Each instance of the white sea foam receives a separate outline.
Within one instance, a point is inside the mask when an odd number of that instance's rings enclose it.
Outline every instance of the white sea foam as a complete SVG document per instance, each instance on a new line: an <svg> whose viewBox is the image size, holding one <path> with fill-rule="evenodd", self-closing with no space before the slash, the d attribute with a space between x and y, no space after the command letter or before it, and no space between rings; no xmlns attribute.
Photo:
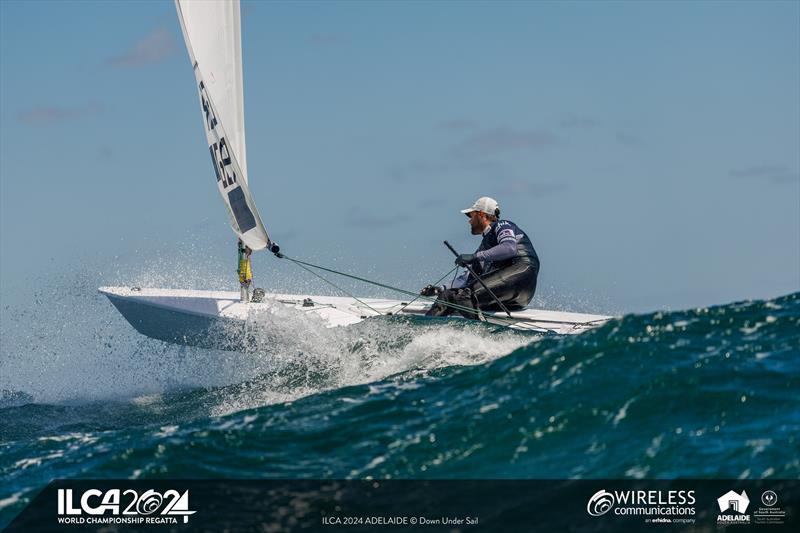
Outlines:
<svg viewBox="0 0 800 533"><path fill-rule="evenodd" d="M212 414L223 414L279 402L286 402L321 391L378 381L394 375L404 375L405 385L411 385L409 377L447 366L481 364L507 354L537 339L533 335L510 331L498 333L480 325L456 321L412 321L400 318L377 318L344 328L327 329L317 316L277 304L249 321L247 329L255 334L255 348L245 353L171 345L140 336L95 288L102 283L87 274L78 274L69 279L57 279L24 305L4 309L2 325L3 341L0 354L0 389L25 392L37 403L90 402L109 399L131 401L143 411L156 416L170 408L167 393L182 389L209 388L217 403L209 409ZM125 282L113 279L124 285L225 288L225 284L209 277L208 273L178 272L168 264L156 263Z"/></svg>
<svg viewBox="0 0 800 533"><path fill-rule="evenodd" d="M6 498L0 499L0 510L13 505L20 501L20 499L23 495L25 493L21 491L13 494Z"/></svg>
<svg viewBox="0 0 800 533"><path fill-rule="evenodd" d="M390 386L397 389L417 386L410 379L417 375L448 366L481 364L505 355L536 340L532 335L515 332L493 332L478 324L438 321L429 324L400 318L375 318L345 328L326 328L320 317L276 304L248 321L248 330L255 333L255 347L240 356L249 358L257 379L245 390L241 388L223 398L213 413L222 414L278 402L284 402L321 391L379 381L391 376L398 376L398 381Z"/></svg>

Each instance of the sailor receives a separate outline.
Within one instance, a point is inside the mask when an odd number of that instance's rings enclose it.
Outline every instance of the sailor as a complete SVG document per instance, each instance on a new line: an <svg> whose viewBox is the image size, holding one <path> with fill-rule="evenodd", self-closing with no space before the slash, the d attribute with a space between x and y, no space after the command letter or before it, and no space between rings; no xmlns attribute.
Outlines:
<svg viewBox="0 0 800 533"><path fill-rule="evenodd" d="M461 211L468 217L472 235L482 235L482 242L474 254L460 254L456 259L456 265L464 267L469 266L475 274L481 278L483 285L467 269L448 286L436 287L428 285L420 293L426 296L437 296L437 300L427 312L427 316L445 316L458 312L468 318L477 318L477 312L470 312L467 308L483 311L501 311L496 298L504 304L508 310L519 310L527 306L534 296L540 264L538 256L529 237L512 221L499 219L500 211L497 201L489 197L481 197L470 207Z"/></svg>

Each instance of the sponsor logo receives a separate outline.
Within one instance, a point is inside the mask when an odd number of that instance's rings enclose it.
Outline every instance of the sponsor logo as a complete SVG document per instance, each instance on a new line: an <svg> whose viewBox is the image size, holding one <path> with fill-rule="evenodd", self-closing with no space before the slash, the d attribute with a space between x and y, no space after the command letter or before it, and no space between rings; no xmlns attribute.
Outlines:
<svg viewBox="0 0 800 533"><path fill-rule="evenodd" d="M188 523L189 516L197 512L189 509L189 491L185 490L182 494L175 490L168 490L161 493L151 489L141 493L131 489L124 490L114 489L103 491L96 489L85 490L79 495L73 493L73 489L58 489L58 524L178 524L178 518L182 518L183 523Z"/></svg>
<svg viewBox="0 0 800 533"><path fill-rule="evenodd" d="M742 490L741 494L737 494L735 491L731 490L717 499L720 512L717 519L718 524L750 524L750 517L746 512L750 502L749 498L745 490Z"/></svg>
<svg viewBox="0 0 800 533"><path fill-rule="evenodd" d="M762 493L761 500L764 505L768 507L774 506L777 502L777 494L771 490L767 490Z"/></svg>
<svg viewBox="0 0 800 533"><path fill-rule="evenodd" d="M741 494L738 494L732 490L717 499L718 503L721 512L724 512L730 509L738 513L743 514L745 513L750 501L744 489Z"/></svg>
<svg viewBox="0 0 800 533"><path fill-rule="evenodd" d="M586 507L588 514L594 517L598 517L608 513L618 516L643 517L645 523L694 523L696 511L694 507L696 502L694 490L631 490L615 491L599 490L590 497Z"/></svg>
<svg viewBox="0 0 800 533"><path fill-rule="evenodd" d="M610 510L614 504L614 498L612 494L604 490L600 490L591 497L587 505L587 512L592 516L601 516Z"/></svg>
<svg viewBox="0 0 800 533"><path fill-rule="evenodd" d="M761 502L763 506L753 510L752 517L755 524L763 525L768 524L782 525L785 524L786 512L784 509L777 505L779 499L777 493L772 490L765 490L761 496Z"/></svg>
<svg viewBox="0 0 800 533"><path fill-rule="evenodd" d="M514 231L511 229L503 229L505 230L498 231L497 234L498 241L501 241L505 239L514 239Z"/></svg>

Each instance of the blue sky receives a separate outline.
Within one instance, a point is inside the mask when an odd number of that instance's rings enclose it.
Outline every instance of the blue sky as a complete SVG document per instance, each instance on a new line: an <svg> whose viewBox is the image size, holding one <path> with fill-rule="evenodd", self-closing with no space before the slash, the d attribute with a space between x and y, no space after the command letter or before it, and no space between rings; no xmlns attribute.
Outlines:
<svg viewBox="0 0 800 533"><path fill-rule="evenodd" d="M451 268L452 258L440 242L446 238L462 251L478 246L459 210L483 194L497 198L506 216L528 231L543 261L536 306L619 313L714 304L749 298L768 298L800 289L800 2L243 2L243 40L248 164L251 188L269 231L288 253L408 288L419 288ZM42 279L75 274L88 286L158 279L161 285L235 289L235 240L217 192L208 156L190 67L172 2L3 2L0 9L0 281L4 302L26 297ZM258 284L285 292L315 287L303 272L262 253L254 262ZM150 274L168 269L167 279Z"/></svg>

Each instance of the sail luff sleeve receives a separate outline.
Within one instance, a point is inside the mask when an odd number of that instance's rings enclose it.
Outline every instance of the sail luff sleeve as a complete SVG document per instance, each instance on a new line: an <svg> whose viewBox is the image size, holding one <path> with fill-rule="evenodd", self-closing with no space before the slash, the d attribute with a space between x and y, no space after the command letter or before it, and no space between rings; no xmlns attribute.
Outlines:
<svg viewBox="0 0 800 533"><path fill-rule="evenodd" d="M193 66L206 139L218 188L229 216L231 226L243 242L253 250L264 249L270 241L248 186L246 168L243 163L244 147L241 52L238 2L223 1L189 2L185 0L175 0L177 12L189 56Z"/></svg>

